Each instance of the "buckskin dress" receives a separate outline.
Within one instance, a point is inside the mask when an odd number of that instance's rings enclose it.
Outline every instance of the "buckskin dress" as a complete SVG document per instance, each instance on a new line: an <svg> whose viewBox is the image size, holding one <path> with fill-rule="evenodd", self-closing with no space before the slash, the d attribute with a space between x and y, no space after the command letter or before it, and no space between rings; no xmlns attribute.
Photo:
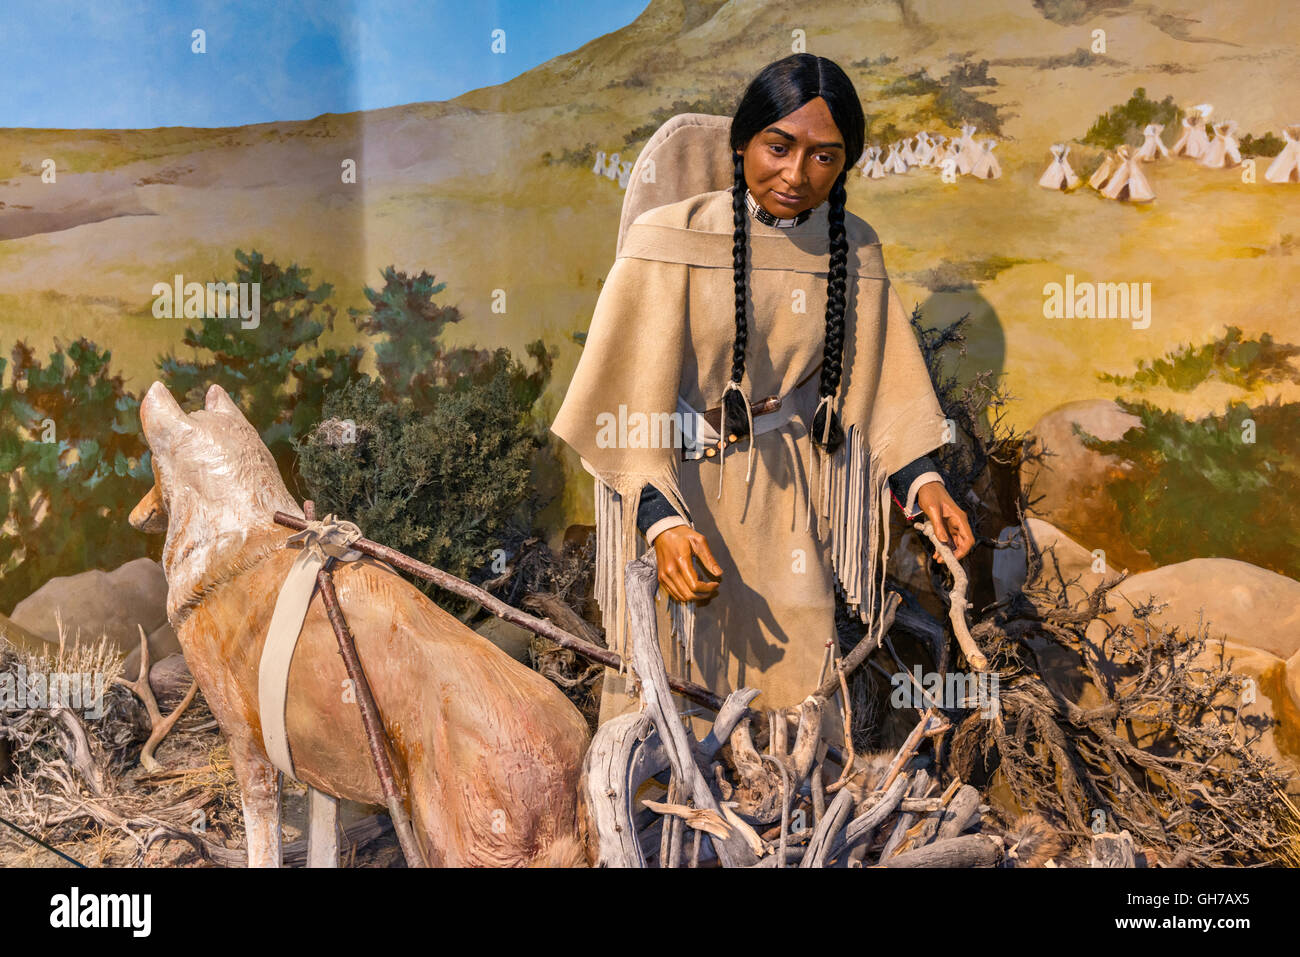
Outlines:
<svg viewBox="0 0 1300 957"><path fill-rule="evenodd" d="M670 674L691 678L721 695L743 686L762 688L754 707L779 708L798 704L820 684L835 637L835 591L868 623L883 597L889 513L888 476L942 444L945 421L901 300L886 275L879 239L865 220L845 211L849 249L843 375L833 403L847 438L829 457L813 447L807 431L817 408L829 258L828 203L819 204L804 223L789 227L768 226L749 216L749 333L743 391L751 404L773 394L782 398L782 426L726 447L724 455L691 459L633 429L610 440L609 421L676 412L680 399L699 413L718 405L729 377L734 334L733 221L731 191L719 189L646 211L634 220L598 297L582 355L552 428L596 478L597 595L610 647L628 657L623 569L646 548L635 525L641 490L653 485L703 534L723 571L718 592L707 601L679 603L659 592L659 639ZM600 721L639 707L626 670L606 669ZM680 698L697 734L706 730L713 715ZM839 740L839 718L829 714L822 725L829 740Z"/></svg>

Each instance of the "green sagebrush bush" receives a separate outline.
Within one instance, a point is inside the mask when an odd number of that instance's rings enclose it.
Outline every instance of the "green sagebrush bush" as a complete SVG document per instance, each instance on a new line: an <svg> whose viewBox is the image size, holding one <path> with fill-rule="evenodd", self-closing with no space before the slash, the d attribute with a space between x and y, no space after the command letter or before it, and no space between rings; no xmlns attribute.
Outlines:
<svg viewBox="0 0 1300 957"><path fill-rule="evenodd" d="M388 402L382 382L364 375L326 397L325 420L302 441L295 441L299 471L321 516L331 512L356 522L367 537L463 578L488 563L513 526L524 530L530 522L530 461L537 446L527 415L529 409L515 400L511 385L514 364L504 349L494 359L495 372L484 383L446 392L428 412L408 400Z"/></svg>
<svg viewBox="0 0 1300 957"><path fill-rule="evenodd" d="M94 567L111 568L147 554L155 542L130 530L125 517L152 483L150 458L140 430L139 399L125 389L122 377L110 371L111 352L82 337L66 346L57 341L46 365L39 362L24 341L16 343L6 378L6 361L0 357L0 555L0 607L4 614L54 576L74 574Z"/></svg>
<svg viewBox="0 0 1300 957"><path fill-rule="evenodd" d="M386 338L375 345L377 377L364 376L326 394L322 424L295 445L299 472L320 517L331 512L356 522L366 536L462 578L473 578L491 564L494 551L526 537L538 504L532 492L533 468L546 445L545 430L531 412L550 375L551 355L539 340L527 346L536 368L529 370L504 349L445 348L440 338L448 325L462 318L454 306L435 306L432 298L446 287L425 273L412 277L388 267L383 290L366 289L370 312L352 311L359 330ZM450 607L464 606L422 585L431 595Z"/></svg>
<svg viewBox="0 0 1300 957"><path fill-rule="evenodd" d="M1295 501L1295 489L1300 486L1300 403L1269 402L1252 408L1244 403L1231 403L1222 415L1208 415L1194 421L1144 402L1117 401L1122 410L1140 417L1142 425L1114 441L1102 441L1079 429L1085 447L1132 462L1125 476L1109 482L1108 489L1118 506L1124 531L1133 545L1147 550L1158 564L1177 562L1193 556L1239 559L1294 578L1300 578L1300 508Z"/></svg>
<svg viewBox="0 0 1300 957"><path fill-rule="evenodd" d="M1163 385L1179 392L1188 392L1212 378L1250 391L1264 384L1300 381L1300 375L1291 361L1300 355L1300 345L1276 342L1268 332L1262 333L1258 339L1246 338L1239 327L1227 326L1223 334L1199 346L1189 343L1180 345L1155 360L1138 359L1138 371L1131 376L1099 372L1098 379L1140 391Z"/></svg>
<svg viewBox="0 0 1300 957"><path fill-rule="evenodd" d="M1126 143L1131 146L1141 144L1144 138L1143 131L1148 124L1155 123L1163 125L1166 131L1176 130L1184 114L1169 95L1159 102L1147 99L1145 88L1135 88L1129 100L1100 115L1082 139L1083 143L1109 150Z"/></svg>
<svg viewBox="0 0 1300 957"><path fill-rule="evenodd" d="M236 250L236 282L260 283L260 322L255 329L243 329L238 319L204 316L198 328L187 327L182 341L195 352L187 359L169 352L158 360L162 381L185 409L201 409L208 386L220 383L255 428L274 457L289 490L295 489L291 442L320 421L325 390L356 375L365 350L357 345L342 351L330 348L304 354L327 328L332 329L336 309L327 302L333 291L328 283L313 286L309 281L311 271L292 263L287 269L263 258L261 252Z"/></svg>

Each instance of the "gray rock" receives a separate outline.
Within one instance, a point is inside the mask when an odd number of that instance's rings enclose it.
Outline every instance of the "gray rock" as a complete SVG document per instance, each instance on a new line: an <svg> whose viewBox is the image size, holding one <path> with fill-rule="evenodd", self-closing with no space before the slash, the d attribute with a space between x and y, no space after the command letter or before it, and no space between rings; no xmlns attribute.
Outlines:
<svg viewBox="0 0 1300 957"><path fill-rule="evenodd" d="M148 636L151 662L157 663L170 656L184 655L176 634L169 623L165 623ZM140 650L137 635L137 641L132 651L126 656L123 676L128 680L134 680L139 672Z"/></svg>
<svg viewBox="0 0 1300 957"><path fill-rule="evenodd" d="M108 572L96 569L70 576L55 577L19 603L10 618L20 627L55 644L59 639L55 610L61 611L64 628L69 643L97 643L102 633L125 655L139 644L137 625L142 626L149 635L166 623L167 583L160 564L148 558L139 558Z"/></svg>

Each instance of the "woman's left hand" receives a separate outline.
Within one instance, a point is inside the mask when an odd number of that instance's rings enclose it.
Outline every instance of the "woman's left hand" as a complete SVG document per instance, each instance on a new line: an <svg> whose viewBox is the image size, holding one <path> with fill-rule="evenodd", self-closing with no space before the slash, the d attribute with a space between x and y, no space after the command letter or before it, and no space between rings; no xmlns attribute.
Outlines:
<svg viewBox="0 0 1300 957"><path fill-rule="evenodd" d="M966 514L954 501L943 484L939 482L930 482L918 489L916 502L930 522L938 538L953 548L955 557L959 560L967 554L976 542ZM938 560L940 556L936 549L933 557Z"/></svg>

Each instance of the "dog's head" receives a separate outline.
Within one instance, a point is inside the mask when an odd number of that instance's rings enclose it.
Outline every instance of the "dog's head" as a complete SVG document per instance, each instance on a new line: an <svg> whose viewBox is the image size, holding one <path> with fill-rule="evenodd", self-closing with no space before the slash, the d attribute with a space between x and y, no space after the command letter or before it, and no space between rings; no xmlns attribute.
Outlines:
<svg viewBox="0 0 1300 957"><path fill-rule="evenodd" d="M130 525L145 532L167 531L164 562L185 560L193 552L210 556L222 545L241 541L251 529L272 523L276 509L300 515L301 511L281 479L276 463L257 432L223 388L214 384L206 391L204 409L186 414L162 383L154 382L142 400L140 409L142 429L151 453L155 485L131 512Z"/></svg>

